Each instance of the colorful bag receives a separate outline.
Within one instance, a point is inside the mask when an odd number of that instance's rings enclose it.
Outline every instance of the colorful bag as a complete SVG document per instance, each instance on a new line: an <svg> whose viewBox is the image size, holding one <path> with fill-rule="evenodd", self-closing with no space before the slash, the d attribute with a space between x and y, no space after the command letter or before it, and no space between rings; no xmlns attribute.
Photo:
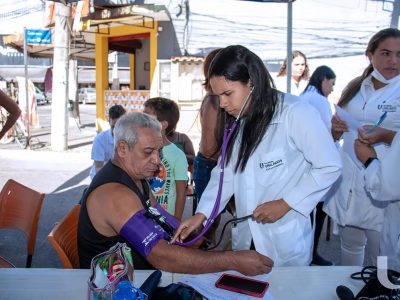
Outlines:
<svg viewBox="0 0 400 300"><path fill-rule="evenodd" d="M90 276L88 282L88 300L112 300L114 291L115 291L119 282L124 281L128 281L132 284L134 277L134 270L131 252L131 249L124 243L118 243L107 251L99 254L94 257L91 262L91 267Z"/></svg>

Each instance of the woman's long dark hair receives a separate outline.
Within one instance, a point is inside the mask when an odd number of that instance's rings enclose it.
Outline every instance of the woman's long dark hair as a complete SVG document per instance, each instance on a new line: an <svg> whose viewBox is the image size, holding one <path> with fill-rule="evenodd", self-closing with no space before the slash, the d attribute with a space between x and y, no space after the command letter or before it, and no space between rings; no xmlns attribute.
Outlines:
<svg viewBox="0 0 400 300"><path fill-rule="evenodd" d="M233 81L239 81L245 85L250 82L254 87L250 102L244 116L240 121L244 123L237 163L235 169L243 172L250 156L258 146L263 138L275 112L277 105L278 93L275 89L273 80L261 59L256 55L245 47L238 45L233 46L229 46L219 51L211 64L208 78L219 76L223 76L226 80ZM236 118L227 114L223 109L219 110L216 133L218 149L221 149L223 141L223 133L225 126L231 126ZM227 164L231 159L234 141L237 137L239 130L237 130L229 143L226 160Z"/></svg>
<svg viewBox="0 0 400 300"><path fill-rule="evenodd" d="M374 70L371 62L368 67L363 71L362 75L352 80L345 88L337 104L341 107L345 106L358 92L364 79L370 75ZM400 38L400 30L393 28L387 28L380 31L373 35L368 44L364 55L373 54L379 46L379 44L388 38Z"/></svg>
<svg viewBox="0 0 400 300"><path fill-rule="evenodd" d="M336 77L336 76L332 69L327 66L323 65L318 67L317 67L310 78L309 82L305 89L303 93L307 91L307 89L311 86L313 86L317 89L318 93L325 97L322 90L322 83L326 77L328 80L337 78Z"/></svg>

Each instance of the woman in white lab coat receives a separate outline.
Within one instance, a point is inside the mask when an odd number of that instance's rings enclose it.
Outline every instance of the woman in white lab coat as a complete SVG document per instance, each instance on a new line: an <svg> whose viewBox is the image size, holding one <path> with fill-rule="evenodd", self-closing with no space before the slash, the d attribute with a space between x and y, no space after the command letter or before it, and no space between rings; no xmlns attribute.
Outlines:
<svg viewBox="0 0 400 300"><path fill-rule="evenodd" d="M365 182L365 188L372 198L386 203L384 222L381 234L379 255L388 257L388 268L396 270L400 272L400 177L398 173L400 169L400 134L382 128L378 128L368 135L365 130L360 130L360 137L355 143L355 150L358 158L366 167L363 173ZM391 144L389 151L384 156L379 157L370 143L382 142L386 144Z"/></svg>
<svg viewBox="0 0 400 300"><path fill-rule="evenodd" d="M354 140L357 136L357 132L349 130L346 123L335 115L332 120L332 136L337 140L343 135L343 147L341 153L343 161L343 172L339 187L333 197L325 201L324 209L339 226L339 231L341 239L341 265L366 265L375 264L379 249L380 234L384 219L384 203L371 197L364 188L363 168L351 154L346 149L353 148ZM400 128L400 30L392 28L388 28L380 31L371 38L366 49L366 54L369 59L370 63L361 76L349 83L337 104L346 111L361 124L374 124L386 113L386 117L380 126L397 132ZM383 143L375 143L374 147L379 157L384 157L389 147Z"/></svg>
<svg viewBox="0 0 400 300"><path fill-rule="evenodd" d="M245 221L237 224L231 247L236 250L251 248L252 244L257 251L273 258L275 266L308 265L311 260L312 237L313 233L310 220L310 213L324 196L340 175L341 161L333 140L315 109L297 97L274 90L273 82L261 59L248 49L242 46L230 46L221 50L214 59L210 67L209 78L213 94L219 96L220 114L218 121L218 141L219 149L227 144L226 158L221 195L221 201L218 212L222 211L231 196L235 196L237 217L251 216ZM212 172L210 180L201 198L195 216L181 223L173 239L181 242L210 216L218 193L220 166L216 166ZM234 122L239 124L229 143L223 141L223 132L225 127L231 127Z"/></svg>
<svg viewBox="0 0 400 300"><path fill-rule="evenodd" d="M332 111L327 97L328 97L333 90L335 84L336 76L332 69L327 66L323 65L316 68L312 74L309 82L303 93L300 96L302 101L306 101L314 107L319 113L328 131L331 132L331 127ZM315 230L313 248L313 252L312 265L321 265L328 266L334 264L319 255L318 250L319 239L321 234L326 215L326 214L323 210L324 199L322 199L317 205L315 211Z"/></svg>

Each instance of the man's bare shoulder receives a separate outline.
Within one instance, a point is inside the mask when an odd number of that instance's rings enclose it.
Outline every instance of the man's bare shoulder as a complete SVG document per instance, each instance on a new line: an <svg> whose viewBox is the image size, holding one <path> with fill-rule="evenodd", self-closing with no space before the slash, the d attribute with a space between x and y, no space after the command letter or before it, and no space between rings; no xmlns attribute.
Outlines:
<svg viewBox="0 0 400 300"><path fill-rule="evenodd" d="M88 199L88 209L92 208L96 213L98 215L103 215L107 222L118 231L137 211L144 209L137 195L130 189L126 186L119 183L107 183L95 189L90 195Z"/></svg>

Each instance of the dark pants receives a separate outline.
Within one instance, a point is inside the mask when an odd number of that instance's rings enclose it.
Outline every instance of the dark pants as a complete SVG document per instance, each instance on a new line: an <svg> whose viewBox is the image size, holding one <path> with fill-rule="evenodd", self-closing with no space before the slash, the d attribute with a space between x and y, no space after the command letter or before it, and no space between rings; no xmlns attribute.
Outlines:
<svg viewBox="0 0 400 300"><path fill-rule="evenodd" d="M313 257L316 253L317 255L317 250L319 242L319 240L322 230L325 218L326 218L326 214L322 209L324 202L319 202L316 207L315 228L314 238ZM311 215L311 218L312 224L314 219Z"/></svg>

